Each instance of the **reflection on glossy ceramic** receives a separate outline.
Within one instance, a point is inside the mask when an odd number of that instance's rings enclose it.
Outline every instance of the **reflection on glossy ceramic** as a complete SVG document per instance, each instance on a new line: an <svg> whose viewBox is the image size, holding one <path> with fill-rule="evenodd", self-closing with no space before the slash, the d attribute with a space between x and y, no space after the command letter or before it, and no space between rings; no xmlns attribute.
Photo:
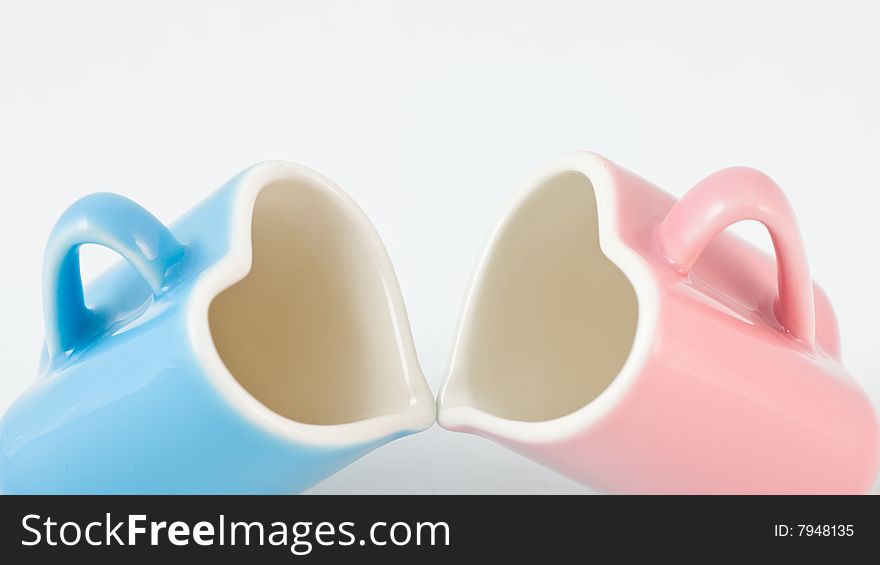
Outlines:
<svg viewBox="0 0 880 565"><path fill-rule="evenodd" d="M0 493L122 493L181 492L278 493L301 491L383 443L432 425L435 405L417 363L405 311L391 265L377 234L357 206L328 180L307 169L280 161L260 164L239 174L169 229L137 205L115 194L93 194L70 206L50 236L44 263L44 304L46 347L37 380L0 420ZM82 244L101 244L119 253L125 260L82 291L78 251Z"/></svg>
<svg viewBox="0 0 880 565"><path fill-rule="evenodd" d="M473 283L439 405L439 423L448 429L483 435L593 487L619 493L857 493L869 491L880 464L878 421L867 397L841 364L837 322L827 297L812 283L794 215L785 196L769 178L749 168L726 169L705 179L679 201L644 180L597 155L581 153L560 160L532 182L495 233ZM778 261L723 230L746 218L761 221L771 233Z"/></svg>

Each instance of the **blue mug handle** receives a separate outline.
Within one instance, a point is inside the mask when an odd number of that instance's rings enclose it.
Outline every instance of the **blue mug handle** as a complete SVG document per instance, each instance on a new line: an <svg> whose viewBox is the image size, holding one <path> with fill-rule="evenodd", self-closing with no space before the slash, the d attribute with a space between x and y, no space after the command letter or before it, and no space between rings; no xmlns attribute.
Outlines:
<svg viewBox="0 0 880 565"><path fill-rule="evenodd" d="M85 303L80 267L79 247L84 244L95 244L107 247L122 256L145 279L156 298L166 291L185 254L185 248L161 222L141 206L122 196L110 193L95 193L79 199L62 214L49 237L43 262L43 302L47 352L50 360L69 355L87 347L103 336L109 329L106 319L87 307Z"/></svg>

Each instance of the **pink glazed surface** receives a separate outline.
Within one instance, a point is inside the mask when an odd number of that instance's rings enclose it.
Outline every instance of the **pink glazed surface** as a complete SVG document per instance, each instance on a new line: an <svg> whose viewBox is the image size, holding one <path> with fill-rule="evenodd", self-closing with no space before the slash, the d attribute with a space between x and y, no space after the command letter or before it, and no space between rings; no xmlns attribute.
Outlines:
<svg viewBox="0 0 880 565"><path fill-rule="evenodd" d="M635 284L638 300L656 300L654 323L640 367L611 405L585 424L543 439L537 433L522 437L456 418L445 418L441 402L440 421L447 428L484 435L592 487L612 493L865 493L871 488L880 462L877 418L867 397L841 364L837 322L829 300L815 285L815 337L790 331L795 325L800 333L813 331L812 312L788 312L785 307L774 307L779 289L801 296L787 297L789 310L798 311L797 301L809 296L790 276L778 286L776 260L729 232L713 237L687 275L674 265L661 239L660 226L677 199L632 173L600 157L589 154L580 170L614 201L616 238L640 257L655 288L655 297L642 296ZM804 255L791 250L791 242L801 243L792 220L791 226L778 226L773 238L787 271L796 274ZM755 210L780 215L773 202L754 202ZM738 179L762 178L758 172L741 168ZM736 201L735 184L717 191ZM591 178L601 167L603 182ZM785 327L774 312L784 312ZM748 197L765 198L761 189ZM555 422L540 422L544 430ZM713 212L711 201L704 211Z"/></svg>

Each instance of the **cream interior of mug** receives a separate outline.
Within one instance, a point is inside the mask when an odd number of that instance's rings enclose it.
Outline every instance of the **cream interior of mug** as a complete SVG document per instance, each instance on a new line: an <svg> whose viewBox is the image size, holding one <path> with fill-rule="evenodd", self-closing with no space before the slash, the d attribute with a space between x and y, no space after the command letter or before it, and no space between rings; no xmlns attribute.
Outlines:
<svg viewBox="0 0 880 565"><path fill-rule="evenodd" d="M502 418L524 421L541 421L564 416L590 403L613 381L628 357L635 335L637 320L637 298L629 279L600 251L597 210L593 186L583 174L572 172L557 175L532 192L502 225L484 264L469 304L443 402L445 407L468 405Z"/></svg>
<svg viewBox="0 0 880 565"><path fill-rule="evenodd" d="M305 180L277 180L261 190L255 202L252 221L252 267L246 277L217 296L209 308L210 329L217 351L230 372L252 396L280 415L299 422L313 424L340 424L405 411L411 399L396 336L394 317L384 285L384 274L370 249L362 226L351 220L351 212L336 194Z"/></svg>

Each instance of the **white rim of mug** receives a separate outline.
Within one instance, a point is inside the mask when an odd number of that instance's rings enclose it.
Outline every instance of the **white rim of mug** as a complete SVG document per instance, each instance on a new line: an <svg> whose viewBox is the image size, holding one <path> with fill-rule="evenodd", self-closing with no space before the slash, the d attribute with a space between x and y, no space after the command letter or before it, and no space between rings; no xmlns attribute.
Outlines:
<svg viewBox="0 0 880 565"><path fill-rule="evenodd" d="M187 322L195 353L210 380L234 409L259 427L288 440L325 447L340 447L361 445L409 432L417 432L429 428L436 420L436 404L418 363L408 318L398 282L389 257L377 231L365 214L349 195L329 179L305 166L283 161L267 161L253 166L241 173L236 182L232 214L229 250L220 260L200 274L194 287L187 316ZM341 209L363 234L373 259L379 266L390 308L406 386L410 397L409 407L401 412L341 424L312 424L296 421L273 411L247 391L228 369L221 358L211 335L209 320L209 305L220 293L239 282L250 272L252 261L251 227L255 202L261 191L271 183L283 179L288 179L306 182L333 195Z"/></svg>
<svg viewBox="0 0 880 565"><path fill-rule="evenodd" d="M529 180L493 230L478 262L461 311L459 329L443 384L438 395L438 422L441 427L526 444L535 444L566 440L608 416L623 399L636 381L647 361L659 318L659 291L653 274L646 260L620 240L617 220L618 206L615 184L609 171L610 162L596 153L576 152L558 159ZM599 246L606 258L618 267L632 284L637 302L637 326L631 349L623 366L609 385L597 396L576 410L563 416L541 421L522 421L500 417L470 405L444 405L462 336L470 333L471 304L487 270L489 257L514 214L536 190L555 177L572 172L583 174L592 184L598 212Z"/></svg>

